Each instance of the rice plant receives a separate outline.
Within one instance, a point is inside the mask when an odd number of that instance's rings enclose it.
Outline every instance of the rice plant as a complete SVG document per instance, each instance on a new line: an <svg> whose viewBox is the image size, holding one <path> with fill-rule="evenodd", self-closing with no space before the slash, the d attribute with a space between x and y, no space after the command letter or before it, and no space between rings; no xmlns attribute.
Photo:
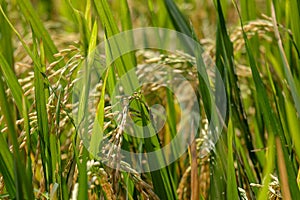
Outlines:
<svg viewBox="0 0 300 200"><path fill-rule="evenodd" d="M241 1L211 0L121 0L117 1L99 0L0 0L0 199L231 199L299 199L300 175L300 2L296 0L282 1L270 0L266 1L254 0ZM221 94L223 88L225 94L212 99L211 94ZM167 148L176 138L181 142ZM137 87L133 87L144 80L148 80ZM163 154L157 153L162 149L167 149ZM117 37L122 36L122 43Z"/></svg>

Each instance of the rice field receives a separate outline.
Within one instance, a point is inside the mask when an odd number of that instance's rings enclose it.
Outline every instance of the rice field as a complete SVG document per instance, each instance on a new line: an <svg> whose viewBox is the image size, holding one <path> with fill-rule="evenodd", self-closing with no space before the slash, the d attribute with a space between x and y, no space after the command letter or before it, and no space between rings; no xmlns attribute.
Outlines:
<svg viewBox="0 0 300 200"><path fill-rule="evenodd" d="M190 199L194 200L211 199L274 200L300 199L300 14L300 2L296 0L240 0L117 0L0 0L0 176L0 199L80 199Z"/></svg>

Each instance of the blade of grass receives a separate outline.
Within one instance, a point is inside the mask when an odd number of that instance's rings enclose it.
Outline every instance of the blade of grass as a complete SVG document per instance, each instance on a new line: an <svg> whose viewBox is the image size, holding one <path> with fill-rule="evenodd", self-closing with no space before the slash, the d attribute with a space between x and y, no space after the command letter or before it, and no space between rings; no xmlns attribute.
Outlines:
<svg viewBox="0 0 300 200"><path fill-rule="evenodd" d="M235 170L234 165L234 158L233 145L235 144L234 139L234 127L231 120L229 120L228 127L227 140L228 144L228 151L227 170L227 199L238 200L239 198L237 187Z"/></svg>
<svg viewBox="0 0 300 200"><path fill-rule="evenodd" d="M121 0L120 3L120 10L121 16L120 16L122 28L122 32L123 31L131 30L133 26L132 26L130 10L128 4L127 0ZM129 34L126 34L126 40L130 46L133 46L134 44L133 34L130 31ZM131 61L134 67L135 65L136 67L136 63L135 52L130 52L129 54L128 52Z"/></svg>
<svg viewBox="0 0 300 200"><path fill-rule="evenodd" d="M300 118L300 97L298 91L300 91L296 89L296 86L294 80L290 71L290 67L287 60L282 43L280 35L278 29L277 24L276 15L273 2L272 4L271 2L271 10L273 23L274 27L274 31L280 53L284 71L285 73L286 78L288 82L291 92L298 114L298 118ZM298 155L299 156L300 158L300 155Z"/></svg>
<svg viewBox="0 0 300 200"><path fill-rule="evenodd" d="M255 6L256 2L253 0L249 0L247 1L242 1L240 2L241 6L241 13L243 21L248 21L252 20L256 18L256 13L255 13L257 9L256 8L256 4Z"/></svg>
<svg viewBox="0 0 300 200"><path fill-rule="evenodd" d="M248 56L252 74L257 92L261 109L262 109L262 114L264 119L266 123L267 131L268 129L269 134L275 134L275 136L279 136L281 144L282 149L283 155L282 157L285 163L288 178L288 182L290 187L292 198L297 198L300 194L299 189L297 185L296 178L296 173L292 163L289 158L287 150L285 147L286 141L280 124L277 117L274 112L270 104L267 93L258 71L256 63L252 54L252 52L248 44L248 40L245 32L243 28L243 23L241 18L239 15L244 38L246 50ZM235 4L237 10L239 14L238 8Z"/></svg>
<svg viewBox="0 0 300 200"><path fill-rule="evenodd" d="M6 183L6 188L9 194L10 198L14 199L16 196L16 188L15 186L13 168L14 170L13 162L13 158L8 146L7 142L5 140L3 133L1 133L0 136L0 147L1 145L0 152L0 172L4 179L5 185Z"/></svg>
<svg viewBox="0 0 300 200"><path fill-rule="evenodd" d="M300 155L300 134L299 136L300 130L300 120L297 116L297 113L292 102L287 100L286 102L285 100L285 107L287 119L286 117L286 123L288 127L289 132L291 136L293 145L297 155L299 159Z"/></svg>
<svg viewBox="0 0 300 200"><path fill-rule="evenodd" d="M283 199L290 200L292 199L291 196L289 185L289 181L286 179L288 179L287 170L285 164L286 163L282 161L285 160L284 157L285 156L282 150L281 142L279 138L280 137L276 137L276 143L278 159L277 159L279 174L281 183L281 187Z"/></svg>
<svg viewBox="0 0 300 200"><path fill-rule="evenodd" d="M269 184L271 180L271 176L269 175L273 172L275 165L275 144L274 135L270 135L268 139L268 147L266 155L266 164L264 168L264 173L263 171L264 176L263 180L264 180L262 189L259 192L257 200L264 200L268 196L269 190Z"/></svg>
<svg viewBox="0 0 300 200"><path fill-rule="evenodd" d="M84 55L86 56L88 55L89 41L91 32L90 34L89 22L90 23L92 23L89 18L88 12L89 8L87 3L86 12L86 14L85 14L73 7L71 0L68 0L67 3L68 5L71 9L72 10L76 20L76 24L78 24L80 34L81 38L80 40L81 42L81 50L82 50Z"/></svg>
<svg viewBox="0 0 300 200"><path fill-rule="evenodd" d="M133 29L132 28L131 16L130 11L127 0L120 0L120 16L122 28L123 31L129 30Z"/></svg>
<svg viewBox="0 0 300 200"><path fill-rule="evenodd" d="M90 151L92 155L97 155L97 154L99 150L99 145L102 140L103 136L104 124L104 112L106 84L109 71L109 68L108 68L103 81L103 85L102 89L99 103L96 112L96 114L92 132L89 150ZM93 27L89 48L89 56L91 63L95 56L90 54L94 54L95 49L96 45L97 35L97 22L95 22Z"/></svg>
<svg viewBox="0 0 300 200"><path fill-rule="evenodd" d="M51 63L57 60L54 56L58 51L55 45L48 32L41 21L38 15L32 6L29 0L16 0L17 3L20 8L21 12L24 16L27 21L29 22L32 27L33 30L37 37L43 39L45 48L45 54L50 64ZM55 66L58 68L62 67L64 65L63 63L59 63Z"/></svg>
<svg viewBox="0 0 300 200"><path fill-rule="evenodd" d="M83 146L82 150L82 154L76 156L77 163L79 174L78 181L79 185L78 194L78 199L88 199L88 187L87 170L87 163L88 153L87 149Z"/></svg>
<svg viewBox="0 0 300 200"><path fill-rule="evenodd" d="M23 95L23 91L12 68L8 63L6 59L2 53L0 53L0 64L1 70L6 81L11 91L19 111L22 112L23 110L22 105L23 105L22 101ZM28 107L29 107L29 103L26 97L25 100L25 106Z"/></svg>
<svg viewBox="0 0 300 200"><path fill-rule="evenodd" d="M218 125L218 119L217 121L215 114L218 112L213 112L216 110L210 110L215 108L216 107L212 106L211 92L210 87L207 86L206 83L209 83L208 74L207 76L206 66L204 62L202 57L203 49L202 50L199 44L195 47L191 46L187 40L184 46L189 54L196 57L199 84L199 90L202 97L202 100L204 104L204 108L208 119L214 123L216 127L220 127ZM192 38L196 41L198 41L198 40L194 31L188 24L187 21L176 5L173 0L165 0L164 2L168 12L171 18L176 31L178 31ZM211 97L209 98L206 97Z"/></svg>
<svg viewBox="0 0 300 200"><path fill-rule="evenodd" d="M299 167L297 178L298 186L300 189L300 168Z"/></svg>
<svg viewBox="0 0 300 200"><path fill-rule="evenodd" d="M50 139L48 123L48 117L47 108L46 106L48 93L48 88L45 82L44 78L38 69L44 70L41 72L45 73L45 66L43 66L43 59L42 61L44 55L38 53L38 47L40 46L41 53L43 53L42 46L42 42L40 45L36 40L34 32L33 34L33 52L35 53L34 74L35 78L34 82L35 90L35 96L37 115L38 129L38 133L40 138L41 146L41 154L44 173L45 179L45 185L48 191L50 191L50 184L53 180L52 177L52 170L50 146Z"/></svg>
<svg viewBox="0 0 300 200"><path fill-rule="evenodd" d="M242 170L245 171L246 176L249 181L247 182L249 185L250 187L250 183L254 183L258 181L254 175L253 170L250 164L248 154L247 156L247 152L241 143L240 139L238 138L236 138L236 147L237 151L241 156L242 162L243 160ZM240 160L239 162L241 162Z"/></svg>
<svg viewBox="0 0 300 200"><path fill-rule="evenodd" d="M167 105L166 109L167 113L167 124L166 128L168 128L170 136L170 137L171 138L167 139L168 136L166 134L165 139L165 145L167 145L172 139L176 137L177 131L176 123L177 121L175 105L173 94L168 88L166 88L167 98ZM178 180L179 178L180 177L176 176L176 171L178 168L178 164L175 162L169 166L169 168L172 172L174 181ZM175 148L175 150L173 152L169 152L175 155L178 155L178 153ZM167 73L169 74L169 80L173 79L171 78L172 74L171 73Z"/></svg>
<svg viewBox="0 0 300 200"><path fill-rule="evenodd" d="M28 182L31 183L32 183L32 176L33 178L32 170L31 153L31 141L30 128L30 124L28 112L26 104L26 97L24 96L22 96L22 107L23 105L22 115L24 119L24 128L26 135L27 153L26 173L26 174L28 177ZM29 183L28 186L29 187L30 187Z"/></svg>
<svg viewBox="0 0 300 200"><path fill-rule="evenodd" d="M176 191L172 180L172 176L169 171L167 167L159 170L153 171L150 172L152 177L153 184L155 193L162 199L177 199L177 196L175 192ZM156 135L151 138L146 138L144 139L145 143L145 147L147 152L152 152L156 150L160 149L160 147L159 140L157 135ZM147 113L147 110L142 103L140 103L140 107L142 120L142 123L145 128L145 131L154 131L154 128L150 129L146 127L148 123L148 118L147 117L149 113ZM157 160L151 160L151 162L164 164L165 160L164 155L157 155ZM146 135L150 135L150 133L146 133Z"/></svg>
<svg viewBox="0 0 300 200"><path fill-rule="evenodd" d="M225 159L222 158L227 158L226 147L227 143L225 139L226 135L221 135L220 139L217 141L214 152L213 151L210 157L210 186L210 191L209 191L211 200L212 199L226 199L226 186L227 188L226 181L227 172L226 167L227 164Z"/></svg>
<svg viewBox="0 0 300 200"><path fill-rule="evenodd" d="M172 22L171 16L169 14L167 10L166 3L163 1L153 2L153 0L148 0L148 7L150 14L151 12L151 17L152 25L155 27L174 28ZM157 7L156 9L154 8Z"/></svg>
<svg viewBox="0 0 300 200"><path fill-rule="evenodd" d="M194 39L196 39L192 29L191 28L188 24L186 19L180 11L176 5L173 0L164 0L165 6L173 22L175 29L176 30L185 34Z"/></svg>
<svg viewBox="0 0 300 200"><path fill-rule="evenodd" d="M187 50L191 55L195 56L197 60L197 64L199 84L199 89L203 102L206 115L210 122L214 124L214 126L219 127L219 121L217 116L216 118L216 113L219 113L215 110L216 108L212 106L214 99L211 99L211 93L210 88L204 83L209 83L205 64L201 56L203 49L193 49L188 45ZM211 169L212 173L211 178L211 194L213 199L220 198L224 197L226 188L225 177L225 169L224 165L223 160L220 159L227 155L224 151L225 145L221 138L216 145L216 149L215 160L211 164ZM185 34L198 41L193 30L190 27L176 5L173 0L164 0L165 4L174 26L176 30ZM217 90L215 94L218 94Z"/></svg>
<svg viewBox="0 0 300 200"><path fill-rule="evenodd" d="M227 106L231 113L233 119L233 123L242 130L243 138L245 139L246 143L248 149L254 149L252 142L252 135L251 135L246 115L242 101L238 78L234 68L234 62L233 45L228 35L224 16L221 8L222 8L220 0L217 0L216 4L218 15L217 43L216 44L217 49L216 52L216 64L219 70L223 77L224 81L226 81L227 89L227 95L229 100ZM256 154L250 150L250 158L255 168L256 178L260 179L258 162Z"/></svg>
<svg viewBox="0 0 300 200"><path fill-rule="evenodd" d="M134 58L134 57L124 54L126 55L121 55L121 57L115 60L115 63L117 71L120 77L124 75L125 75L124 79L125 79L124 83L128 84L124 86L124 89L127 94L132 94L136 86L140 85L138 83L137 77L131 76L133 77L129 77L126 75L126 71L127 72L134 67L136 62ZM94 0L95 6L101 21L102 21L103 25L104 28L105 26L106 37L108 38L113 36L114 35L119 33L119 31L108 4L106 0L96 1ZM124 44L117 44L115 40L112 38L113 39L109 40L108 39L109 51L117 52L118 56L120 49L120 45L130 45L129 41L124 40ZM111 85L110 81L108 84ZM111 55L112 57L115 55Z"/></svg>
<svg viewBox="0 0 300 200"><path fill-rule="evenodd" d="M1 78L0 83L0 102L1 110L2 112L8 128L9 137L13 145L13 155L14 155L13 159L14 179L16 190L16 196L15 194L16 199L23 199L24 197L28 199L32 199L33 197L32 186L28 184L27 179L27 175L25 174L24 176L24 169L23 160L22 160L19 152L18 135L15 128L14 117L12 116L11 107L8 102L7 97L5 93L3 80Z"/></svg>
<svg viewBox="0 0 300 200"><path fill-rule="evenodd" d="M1 37L0 38L0 45L2 48L0 49L0 53L2 53L6 59L8 64L12 69L13 65L13 54L12 37L11 30L8 23L2 15L0 15L0 22L1 26L0 33ZM7 11L7 2L3 0L0 0L0 5L3 9L5 14Z"/></svg>
<svg viewBox="0 0 300 200"><path fill-rule="evenodd" d="M91 0L87 0L86 3L85 13L84 15L87 22L87 26L90 31L92 28L93 23L92 18L92 4Z"/></svg>
<svg viewBox="0 0 300 200"><path fill-rule="evenodd" d="M199 182L198 165L198 160L197 147L196 140L193 140L189 148L190 153L191 171L191 200L199 200L200 193L199 192ZM196 136L194 132L195 131L191 132L193 138L194 137Z"/></svg>
<svg viewBox="0 0 300 200"><path fill-rule="evenodd" d="M270 84L274 94L275 97L276 95L275 101L277 110L278 110L279 119L281 123L286 142L289 152L293 152L293 144L299 142L296 140L292 140L292 137L295 130L294 128L289 130L290 118L292 113L287 111L289 111L286 105L292 105L291 101L292 101L289 95L288 96L289 92L284 83L283 87L283 91L277 81L274 81L272 76L268 64L267 66L267 70ZM299 147L295 146L296 152L296 154L299 155L298 153ZM294 112L295 116L295 120L299 120L296 115L296 111ZM298 134L294 135L294 138L297 138L299 136L295 136Z"/></svg>
<svg viewBox="0 0 300 200"><path fill-rule="evenodd" d="M192 27L190 26L185 17L180 11L177 6L174 2L173 0L164 0L165 8L166 6L169 15L172 21L172 23L176 31L180 32L188 36L196 41L198 41L198 39ZM188 53L197 58L197 67L201 66L201 62L203 62L201 56L204 50L200 49L194 49L194 47L190 45L188 41L184 41L184 48L186 48L187 53ZM201 69L202 74L197 77L201 79L203 75L205 79L206 73L202 73L206 70L202 71ZM205 88L201 88L203 89L199 91L201 91L205 92ZM206 85L204 84L200 84L200 88L201 87L203 87L201 85ZM205 104L209 102L205 102L205 99L203 99ZM210 106L206 106L204 107L210 108ZM201 82L204 80L198 80ZM205 94L205 96L210 96L206 94ZM210 114L207 115L210 116Z"/></svg>
<svg viewBox="0 0 300 200"><path fill-rule="evenodd" d="M291 22L291 29L295 38L295 42L298 49L300 48L300 23L299 25L300 18L300 14L299 16L300 10L300 5L299 1L295 0L291 0L286 2L288 5L289 13L288 11L289 19ZM299 64L299 61L298 59L298 63ZM300 66L298 65L298 67Z"/></svg>
<svg viewBox="0 0 300 200"><path fill-rule="evenodd" d="M109 68L106 73L105 77L103 81L103 88L101 92L101 96L100 101L97 108L96 115L91 138L90 147L89 151L90 151L92 155L96 155L98 153L99 147L100 142L102 141L104 128L104 112L105 96L105 92L106 84L109 72Z"/></svg>
<svg viewBox="0 0 300 200"><path fill-rule="evenodd" d="M53 169L56 169L57 170L56 175L56 182L59 183L59 188L58 190L59 194L59 198L57 199L67 199L66 197L67 193L65 189L66 185L66 180L62 173L62 161L61 156L62 154L60 150L61 150L61 144L62 144L61 140L59 136L61 134L59 129L61 116L61 98L64 94L64 90L60 89L56 106L56 116L55 120L56 130L54 131L56 135L56 156L57 166Z"/></svg>
<svg viewBox="0 0 300 200"><path fill-rule="evenodd" d="M0 76L2 75L2 72L7 83L17 104L20 113L26 118L28 115L26 110L28 103L27 99L24 97L22 89L12 69L6 61L6 60L2 54L1 52L0 54L0 69L1 67L0 73L1 71ZM27 184L23 185L26 186L28 193L24 194L29 196L33 195L31 186ZM29 156L28 166L27 164L28 169L32 170L31 169L30 157ZM10 194L13 195L11 194L13 189L9 188L14 186L9 186L8 185ZM31 174L28 173L27 176L28 176L28 180L31 180ZM20 190L20 186L18 186L18 190L22 191L22 187ZM3 158L6 162L8 158L3 157ZM18 168L16 173L20 173L18 170L21 170ZM29 137L27 141L30 141L30 137ZM20 163L19 163L21 167L23 165ZM26 176L24 178L26 181ZM25 122L26 124L26 120L25 118ZM22 162L21 161L20 159L19 162ZM26 125L27 124L23 125L26 126ZM5 148L5 147L6 146L2 147ZM8 164L10 163L5 163Z"/></svg>
<svg viewBox="0 0 300 200"><path fill-rule="evenodd" d="M2 14L4 18L9 25L10 27L17 36L20 41L22 44L22 45L27 53L33 61L35 63L39 63L39 60L38 60L33 52L26 43L23 39L23 38L15 28L6 15L1 6L0 7L0 11ZM43 72L43 71L39 65L36 66L43 77L47 77L46 76ZM46 79L47 81L49 80L47 79Z"/></svg>

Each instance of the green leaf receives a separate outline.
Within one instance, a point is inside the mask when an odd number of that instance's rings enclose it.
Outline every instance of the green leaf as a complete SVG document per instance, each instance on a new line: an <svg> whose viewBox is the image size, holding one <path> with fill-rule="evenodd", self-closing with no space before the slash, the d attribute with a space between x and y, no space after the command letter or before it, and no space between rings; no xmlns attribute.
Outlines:
<svg viewBox="0 0 300 200"><path fill-rule="evenodd" d="M12 37L11 30L8 23L2 15L0 15L0 22L1 26L0 33L0 47L1 45L0 53L2 53L3 54L7 61L9 66L12 67L13 65L13 52ZM5 14L7 11L7 2L3 0L0 0L0 5L3 9Z"/></svg>
<svg viewBox="0 0 300 200"><path fill-rule="evenodd" d="M269 184L271 180L271 175L274 169L275 163L275 144L274 135L270 135L269 139L268 140L268 149L266 155L266 164L264 168L264 173L263 171L264 176L263 180L264 180L262 189L259 192L257 200L266 200L264 199L268 198L269 188Z"/></svg>
<svg viewBox="0 0 300 200"><path fill-rule="evenodd" d="M108 55L110 58L114 58L115 54L119 55L120 49L125 45L131 45L129 41L124 38L124 41L121 45L118 40L117 42L112 36L118 34L119 32L117 25L114 19L108 4L106 0L97 1L95 0L94 1L96 8L96 9L105 29L106 36L108 40L106 41L107 46L106 46ZM124 76L125 81L123 82L127 85L124 85L124 89L127 94L132 94L135 89L136 86L140 86L138 80L136 76L132 76L128 77L126 74L129 70L135 67L135 62L136 64L135 57L131 55L133 54L124 54L126 55L122 55L114 61L118 73L120 77ZM111 85L110 80L110 76L108 80L109 80L108 84L110 88L113 88L109 85ZM107 63L108 66L111 63ZM112 38L111 40L110 37L112 37ZM129 36L130 38L130 33ZM113 72L112 70L111 73Z"/></svg>
<svg viewBox="0 0 300 200"><path fill-rule="evenodd" d="M13 158L8 146L7 142L5 141L3 133L1 133L0 136L0 147L1 145L0 152L0 172L2 175L4 179L5 185L6 183L6 188L9 194L12 199L16 197L16 188L14 182L14 175L13 171L14 167L13 162Z"/></svg>
<svg viewBox="0 0 300 200"><path fill-rule="evenodd" d="M288 152L285 146L286 144L286 140L283 133L281 125L270 104L268 96L262 80L258 71L256 63L251 50L249 46L249 42L245 32L243 28L243 23L240 17L241 22L241 26L243 31L243 37L245 42L246 50L248 56L251 69L256 89L258 95L259 105L262 111L262 114L269 134L274 134L275 136L279 136L281 144L284 157L284 160L287 172L288 178L288 182L290 187L292 198L295 199L300 195L299 189L297 185L296 178L296 173L291 160L290 160Z"/></svg>
<svg viewBox="0 0 300 200"><path fill-rule="evenodd" d="M234 158L233 145L235 144L234 139L234 127L231 120L230 119L228 124L227 141L228 149L227 168L227 199L238 200L239 198L237 187L235 170L234 165Z"/></svg>
<svg viewBox="0 0 300 200"><path fill-rule="evenodd" d="M196 39L194 32L188 24L186 19L180 11L176 5L173 0L164 0L165 6L167 8L169 15L171 18L173 22L173 24L176 30L185 34L194 39Z"/></svg>
<svg viewBox="0 0 300 200"><path fill-rule="evenodd" d="M247 119L247 117L242 100L239 85L239 81L235 69L234 60L233 45L230 39L228 34L224 17L220 0L217 0L216 4L216 8L218 13L218 22L216 50L216 64L226 84L228 102L227 103L227 107L231 114L230 118L231 117L235 126L242 130L243 138L245 139L247 148L250 149L254 149L252 142L252 135L251 135ZM253 152L249 151L251 161L255 167L256 175L259 179L260 174L257 172L260 170L258 165L257 155ZM225 123L229 119L225 119Z"/></svg>
<svg viewBox="0 0 300 200"><path fill-rule="evenodd" d="M280 54L282 63L282 67L284 70L285 76L289 85L290 90L298 113L298 117L300 120L300 97L299 90L297 90L296 85L290 70L291 69L288 63L287 58L285 54L283 46L277 25L276 15L275 11L274 6L275 5L271 4L272 17L273 21L275 36L277 40L277 44L279 49ZM299 16L298 14L298 18L299 20Z"/></svg>
<svg viewBox="0 0 300 200"><path fill-rule="evenodd" d="M166 168L162 168L159 170L149 172L151 173L152 181L154 186L154 190L158 196L162 199L177 199L177 195L175 192L175 188L173 183L172 176L167 166ZM145 148L147 152L153 152L158 150L161 148L160 145L159 140L157 135L153 136L153 137L144 139L145 143ZM154 128L149 129L147 126L149 113L147 113L147 110L141 102L139 106L140 106L142 122L143 127L145 127L144 130L148 132L144 134L146 135L150 135L151 133L149 132L154 131ZM151 160L151 162L158 163L160 163L160 166L165 166L165 162L166 162L164 157L161 153L157 153L155 159L157 160Z"/></svg>
<svg viewBox="0 0 300 200"><path fill-rule="evenodd" d="M29 0L16 0L17 3L20 8L21 12L24 16L25 18L30 24L37 38L41 38L43 40L45 48L45 53L47 60L51 63L57 60L54 56L58 51L54 43L49 34L49 33L44 26L38 15L31 4ZM56 65L57 69L58 68L63 66L63 63Z"/></svg>
<svg viewBox="0 0 300 200"><path fill-rule="evenodd" d="M16 194L15 195L13 194L14 190L13 191L14 186L8 186L9 188L9 192L11 192L13 197L15 196L18 199L26 198L28 199L32 199L33 197L32 186L27 184L27 178L23 171L24 170L24 166L23 161L20 156L18 140L17 141L18 136L15 125L13 113L11 111L11 106L9 105L7 97L5 93L3 80L0 77L0 103L1 111L3 115L7 125L8 129L8 134L11 141L13 145L13 152L14 150L13 157L13 164L12 166L9 162L8 158L3 155L1 155L1 159L7 162L0 166L2 168L4 172L9 184L11 184L11 177L7 171L7 167L13 167L14 171L14 182L16 190ZM3 143L2 137L1 142ZM5 147L7 145L4 145L4 149ZM3 165L7 164L7 166Z"/></svg>
<svg viewBox="0 0 300 200"><path fill-rule="evenodd" d="M88 199L88 187L87 170L87 162L88 152L86 148L84 146L83 148L82 155L78 155L77 154L76 159L78 167L79 174L78 181L79 185L78 194L78 199ZM78 157L80 156L80 158Z"/></svg>
<svg viewBox="0 0 300 200"><path fill-rule="evenodd" d="M38 129L38 133L41 141L41 154L44 173L45 179L45 184L48 191L50 191L50 183L53 182L52 175L52 168L50 140L50 137L48 123L48 115L46 106L49 93L48 87L45 81L45 77L41 74L45 72L45 67L43 63L44 59L43 43L42 44L41 40L39 44L33 32L33 49L35 61L34 66L34 72L35 80L34 78L35 94L35 98L37 114ZM38 47L40 51L40 55L38 52Z"/></svg>
<svg viewBox="0 0 300 200"><path fill-rule="evenodd" d="M104 113L105 97L106 85L109 72L109 68L108 68L104 77L102 89L99 103L97 107L96 114L93 127L91 138L90 142L89 151L92 155L97 155L97 154L99 150L99 145L102 140L103 136L104 126ZM96 45L97 33L97 23L95 22L94 24L89 47L89 56L90 62L93 62L94 57L95 56L90 54L94 54L94 53Z"/></svg>
<svg viewBox="0 0 300 200"><path fill-rule="evenodd" d="M127 0L121 0L119 1L120 5L120 16L122 28L123 31L130 30L132 29L132 25L130 11Z"/></svg>
<svg viewBox="0 0 300 200"><path fill-rule="evenodd" d="M29 101L28 103L27 98L23 97L23 90L22 89L14 72L12 68L7 62L4 56L0 52L0 64L1 70L6 81L11 91L19 111L21 112L23 111L22 104L23 106L22 99L23 98L25 99L25 106L29 107Z"/></svg>

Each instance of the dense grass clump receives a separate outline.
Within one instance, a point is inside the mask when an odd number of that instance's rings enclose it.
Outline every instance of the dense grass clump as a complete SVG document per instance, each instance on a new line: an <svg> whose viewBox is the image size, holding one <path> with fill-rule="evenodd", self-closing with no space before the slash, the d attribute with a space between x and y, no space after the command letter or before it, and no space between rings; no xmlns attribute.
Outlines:
<svg viewBox="0 0 300 200"><path fill-rule="evenodd" d="M252 0L237 1L215 0L120 0L116 1L98 0L0 0L0 195L0 199L210 199L299 199L300 193L300 2L296 0L282 1L270 0L266 1ZM98 76L99 81L94 84L90 94L86 88L77 88L78 83L91 82L79 76L96 63L100 65L99 58L110 62L113 44L108 44L107 39L121 32L142 27L159 27L178 31L200 43L204 50L203 57L199 56L199 49L193 49L189 46L185 53L176 49L172 52L156 49L141 49L127 53L118 58ZM187 138L195 136L185 153L168 166L152 171L141 173L132 165L122 161L121 149L131 152L152 152L168 145L176 135L179 127L186 127ZM162 82L167 70L173 76L185 77L195 91L199 102L200 128L195 132L185 124L179 124L187 115L180 107L179 98ZM218 110L212 109L208 90L203 85L204 80L214 78L217 70L220 74L225 90L227 99L213 99L226 107L226 116L218 118L214 131L208 128L218 114ZM114 102L113 91L121 77L135 67L137 76L131 82L138 81L146 77L152 81L139 87L134 93ZM147 138L135 137L129 134L129 119L139 126L149 125L142 134L158 133ZM189 108L192 97L185 93L186 85L168 77L166 82L176 84L176 88L185 96L185 105ZM204 77L198 75L200 60L209 65L215 65L216 69L208 67ZM96 46L106 41L105 52L98 52ZM165 116L152 115L153 107L163 111ZM218 91L219 81L209 81L213 90ZM93 108L85 107L87 99L94 99ZM84 134L93 139L87 148ZM165 162L159 155L152 162ZM127 42L133 42L135 36L128 35ZM140 165L148 166L147 161L141 160ZM131 89L119 87L121 93ZM172 151L162 157L167 160ZM87 110L93 114L86 117ZM79 91L85 94L77 96Z"/></svg>

